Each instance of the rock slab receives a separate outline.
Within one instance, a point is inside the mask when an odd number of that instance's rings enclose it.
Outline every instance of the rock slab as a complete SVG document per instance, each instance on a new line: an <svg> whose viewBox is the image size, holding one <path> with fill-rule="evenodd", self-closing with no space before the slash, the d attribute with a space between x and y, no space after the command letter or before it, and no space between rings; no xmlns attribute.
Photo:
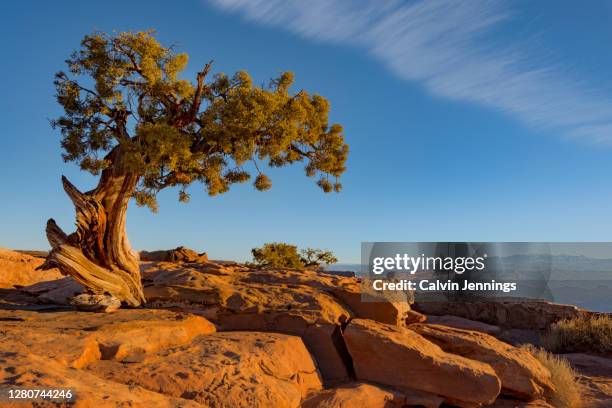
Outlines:
<svg viewBox="0 0 612 408"><path fill-rule="evenodd" d="M501 381L504 394L516 396L526 400L531 400L540 398L554 390L550 373L538 360L525 350L520 349L498 340L494 337L480 332L458 329L440 325L414 324L410 328L437 345L445 351L488 364L492 367Z"/></svg>
<svg viewBox="0 0 612 408"><path fill-rule="evenodd" d="M488 364L445 352L438 346L412 330L363 319L353 319L344 331L344 336L348 350L352 357L356 375L359 380L370 381L390 386L400 390L407 389L422 391L443 397L447 403L464 403L477 404L492 403L499 394L501 387L500 381L492 367Z"/></svg>

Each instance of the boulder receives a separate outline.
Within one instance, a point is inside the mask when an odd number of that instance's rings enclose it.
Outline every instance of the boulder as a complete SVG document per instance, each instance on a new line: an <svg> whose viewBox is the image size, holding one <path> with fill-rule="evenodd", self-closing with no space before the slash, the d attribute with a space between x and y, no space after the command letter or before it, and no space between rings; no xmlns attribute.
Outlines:
<svg viewBox="0 0 612 408"><path fill-rule="evenodd" d="M52 269L44 271L39 271L35 269L44 263L44 259L3 248L0 248L0 288L10 288L31 285L38 282L58 279L62 277L61 273L56 269Z"/></svg>
<svg viewBox="0 0 612 408"><path fill-rule="evenodd" d="M388 385L400 390L405 389L422 391L443 397L447 403L476 404L493 403L500 391L500 381L490 365L446 352L414 331L404 328L362 319L353 319L345 329L344 336L348 350L352 358L357 379Z"/></svg>
<svg viewBox="0 0 612 408"><path fill-rule="evenodd" d="M102 360L89 365L86 369L102 378L125 384L134 385L173 397L190 399L207 407L246 407L250 408L265 407L296 408L310 394L321 390L321 381L314 361L299 337L275 333L243 332L222 332L196 338L190 344L161 351L148 357L145 363L120 364L114 361Z"/></svg>
<svg viewBox="0 0 612 408"><path fill-rule="evenodd" d="M168 262L177 262L200 263L204 263L208 261L208 257L206 252L200 253L180 245L179 247L169 250L161 250L148 252L146 251L140 251L139 256L141 261Z"/></svg>
<svg viewBox="0 0 612 408"><path fill-rule="evenodd" d="M547 393L552 392L554 387L551 381L551 374L540 362L527 351L512 346L484 333L453 328L445 326L425 324L414 324L409 327L425 338L441 347L445 351L488 364L494 369L502 384L502 393L519 397L528 400L532 400L542 397Z"/></svg>
<svg viewBox="0 0 612 408"><path fill-rule="evenodd" d="M410 304L407 298L403 301L393 301L379 295L369 293L363 284L359 285L352 281L348 281L343 285L331 288L333 294L338 299L349 307L354 313L359 318L369 319L389 324L398 325L403 325L406 318L410 311Z"/></svg>

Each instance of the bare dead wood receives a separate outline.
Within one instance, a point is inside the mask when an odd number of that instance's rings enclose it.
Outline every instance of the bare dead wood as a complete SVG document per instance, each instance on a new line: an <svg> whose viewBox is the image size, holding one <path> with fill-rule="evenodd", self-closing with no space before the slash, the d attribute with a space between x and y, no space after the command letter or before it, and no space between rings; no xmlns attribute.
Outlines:
<svg viewBox="0 0 612 408"><path fill-rule="evenodd" d="M51 219L47 222L46 234L52 249L41 269L57 268L64 274L72 277L94 294L110 294L128 305L137 306L145 302L141 280L137 255L133 252L127 238L125 227L126 212L129 201L138 180L138 175L118 172L116 167L103 171L99 184L94 190L84 193L78 190L66 177L61 177L64 189L74 205L76 213L76 232L68 235Z"/></svg>

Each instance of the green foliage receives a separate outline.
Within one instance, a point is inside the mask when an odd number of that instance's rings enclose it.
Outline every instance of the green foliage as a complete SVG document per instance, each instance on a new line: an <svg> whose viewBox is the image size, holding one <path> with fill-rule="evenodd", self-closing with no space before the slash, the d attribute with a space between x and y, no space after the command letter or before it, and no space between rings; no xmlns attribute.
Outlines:
<svg viewBox="0 0 612 408"><path fill-rule="evenodd" d="M331 251L326 251L310 248L304 249L298 252L297 246L285 243L266 243L262 248L252 248L253 261L253 265L260 267L265 266L301 269L314 267L318 267L323 264L332 264L337 262L337 260Z"/></svg>
<svg viewBox="0 0 612 408"><path fill-rule="evenodd" d="M97 174L108 167L139 175L139 184L134 195L138 204L156 208L155 195L164 188L178 185L180 201L188 201L186 187L196 181L203 183L209 194L214 195L228 191L231 184L247 182L255 171L254 187L262 191L271 188L271 180L259 170L262 163L275 168L304 161L306 176L318 178L317 184L326 192L339 191L341 186L336 180L344 171L348 152L341 125L328 123L329 102L323 97L302 91L290 93L294 74L285 72L265 86L255 86L250 76L241 70L232 76L219 73L206 81L211 65L207 64L193 82L180 78L188 62L188 54L176 54L173 49L164 47L149 32L125 32L114 35L99 33L85 36L79 49L67 61L68 71L56 73L57 99L64 109L64 114L52 122L62 132L63 160L77 162L82 169Z"/></svg>

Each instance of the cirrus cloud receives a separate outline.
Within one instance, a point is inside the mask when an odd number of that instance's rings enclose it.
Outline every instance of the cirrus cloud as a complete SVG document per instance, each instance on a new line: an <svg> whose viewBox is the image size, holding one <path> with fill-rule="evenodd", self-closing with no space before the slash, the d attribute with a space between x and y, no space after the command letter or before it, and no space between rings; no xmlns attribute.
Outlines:
<svg viewBox="0 0 612 408"><path fill-rule="evenodd" d="M612 144L612 100L595 89L573 79L554 66L534 63L518 44L491 43L490 38L510 15L504 4L496 1L476 0L461 1L451 0L424 0L407 2L398 0L208 0L222 10L238 13L252 21L285 29L309 39L341 45L359 47L381 62L400 78L420 83L431 93L439 97L478 104L504 112L533 127L552 129L565 136L600 144Z"/></svg>

